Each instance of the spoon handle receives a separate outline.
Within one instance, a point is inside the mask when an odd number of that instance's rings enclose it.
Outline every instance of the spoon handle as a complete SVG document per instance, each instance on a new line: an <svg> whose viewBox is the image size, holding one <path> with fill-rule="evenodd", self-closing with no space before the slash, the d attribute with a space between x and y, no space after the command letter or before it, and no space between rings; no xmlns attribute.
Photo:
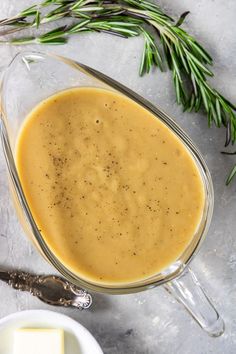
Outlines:
<svg viewBox="0 0 236 354"><path fill-rule="evenodd" d="M90 307L92 303L92 299L91 295L84 290L80 289L71 283L60 277L52 275L47 276L41 275L31 275L33 274L17 271L0 271L0 280L5 282L14 289L22 291L26 291L37 297L42 301L48 304L56 306L61 306L68 307L70 306L75 307L81 310L86 309Z"/></svg>

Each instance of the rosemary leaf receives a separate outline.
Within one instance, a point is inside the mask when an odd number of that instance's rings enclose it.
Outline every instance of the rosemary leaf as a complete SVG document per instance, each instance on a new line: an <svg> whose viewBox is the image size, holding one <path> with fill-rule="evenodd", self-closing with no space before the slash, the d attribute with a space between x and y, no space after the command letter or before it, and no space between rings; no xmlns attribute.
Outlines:
<svg viewBox="0 0 236 354"><path fill-rule="evenodd" d="M41 15L39 11L37 11L35 18L36 27L39 28L40 22L40 15Z"/></svg>
<svg viewBox="0 0 236 354"><path fill-rule="evenodd" d="M226 185L229 185L232 180L236 175L236 164L232 169L226 181Z"/></svg>
<svg viewBox="0 0 236 354"><path fill-rule="evenodd" d="M185 20L185 19L190 12L191 11L187 11L183 13L178 20L175 25L175 27L178 27L182 25L182 24Z"/></svg>

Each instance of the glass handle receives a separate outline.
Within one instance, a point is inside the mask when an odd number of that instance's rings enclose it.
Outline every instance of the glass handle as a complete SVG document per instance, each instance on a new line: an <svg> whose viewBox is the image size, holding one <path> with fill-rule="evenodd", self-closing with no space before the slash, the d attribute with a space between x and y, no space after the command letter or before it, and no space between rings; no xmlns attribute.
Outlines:
<svg viewBox="0 0 236 354"><path fill-rule="evenodd" d="M164 286L167 291L174 296L177 301L180 302L196 321L210 336L217 337L224 333L225 326L223 320L208 297L205 293L193 271L189 268L186 268L179 278L175 279L170 282L166 283Z"/></svg>

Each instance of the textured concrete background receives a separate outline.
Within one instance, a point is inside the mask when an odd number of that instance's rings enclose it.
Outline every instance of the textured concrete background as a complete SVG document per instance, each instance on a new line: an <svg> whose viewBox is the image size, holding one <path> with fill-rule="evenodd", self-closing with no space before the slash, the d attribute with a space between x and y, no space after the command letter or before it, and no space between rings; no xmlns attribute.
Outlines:
<svg viewBox="0 0 236 354"><path fill-rule="evenodd" d="M224 157L219 153L224 141L224 131L214 129L208 130L205 116L200 114L183 114L180 108L176 106L172 86L168 73L162 74L155 72L140 79L137 74L142 44L141 38L125 40L105 35L95 34L89 35L85 34L72 39L68 45L54 48L44 47L43 50L56 52L88 64L120 81L154 103L159 105L177 121L197 144L205 158L212 174L215 190L215 211L209 234L200 252L191 264L226 322L226 333L218 339L211 339L201 330L181 307L161 288L133 295L121 296L94 295L94 306L91 311L83 312L51 308L67 314L79 321L93 333L107 354L167 354L171 353L192 354L234 354L236 350L236 224L236 181L226 189L224 182L228 171L234 161L234 157ZM236 19L236 0L175 0L160 0L159 3L172 15L179 14L186 10L190 10L191 14L184 26L207 47L215 59L215 78L211 81L232 101L236 101ZM34 249L26 238L18 222L9 199L5 164L0 150L0 265L47 273L54 271ZM50 308L27 294L14 291L0 283L0 317L16 311L28 309ZM35 2L29 0L0 0L0 17L12 15L18 10ZM0 66L6 64L20 48L0 47Z"/></svg>

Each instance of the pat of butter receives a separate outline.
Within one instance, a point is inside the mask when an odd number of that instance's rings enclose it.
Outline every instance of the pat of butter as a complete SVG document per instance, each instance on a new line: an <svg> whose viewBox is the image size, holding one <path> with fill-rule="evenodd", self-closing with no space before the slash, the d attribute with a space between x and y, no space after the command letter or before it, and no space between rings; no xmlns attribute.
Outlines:
<svg viewBox="0 0 236 354"><path fill-rule="evenodd" d="M64 334L63 330L57 329L20 329L15 331L14 336L14 354L64 354Z"/></svg>

